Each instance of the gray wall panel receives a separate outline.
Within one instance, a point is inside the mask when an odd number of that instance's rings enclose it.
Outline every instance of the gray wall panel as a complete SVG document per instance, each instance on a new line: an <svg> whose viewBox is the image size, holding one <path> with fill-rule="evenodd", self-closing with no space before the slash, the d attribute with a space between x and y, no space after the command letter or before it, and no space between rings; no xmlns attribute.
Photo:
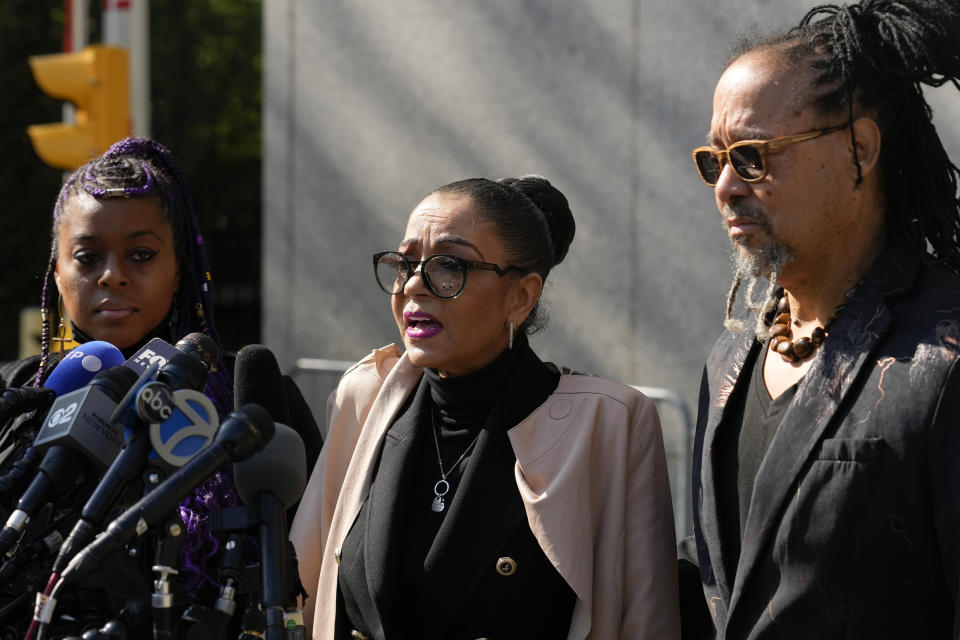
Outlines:
<svg viewBox="0 0 960 640"><path fill-rule="evenodd" d="M410 211L431 188L464 177L539 173L551 179L568 196L579 228L567 260L551 275L544 295L552 318L547 331L534 337L534 346L544 358L632 383L673 389L694 409L703 358L721 329L724 298L729 284L728 247L710 191L696 176L688 151L701 143L709 125L713 89L732 39L755 22L795 22L814 0L733 0L717 4L655 0L485 0L481 2L441 2L426 0L269 0L265 5L263 337L288 369L301 356L356 360L373 346L399 341L386 298L373 282L370 254L398 243ZM686 461L678 415L666 406L662 410L677 505L686 501ZM956 90L944 89L932 96L945 140L956 150L960 120ZM321 390L305 380L318 414L322 414Z"/></svg>

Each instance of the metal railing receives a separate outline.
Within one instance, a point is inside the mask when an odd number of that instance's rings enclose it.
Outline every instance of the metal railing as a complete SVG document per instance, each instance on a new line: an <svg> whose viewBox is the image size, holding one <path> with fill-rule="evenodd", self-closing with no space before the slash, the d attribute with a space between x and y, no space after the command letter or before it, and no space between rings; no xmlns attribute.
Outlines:
<svg viewBox="0 0 960 640"><path fill-rule="evenodd" d="M688 467L691 457L693 426L691 413L687 405L677 393L671 390L663 388L637 385L631 385L653 401L661 408L665 403L676 410L679 415L681 426L680 442L681 448L679 453L680 461L680 470L677 481L677 487L673 497L677 535L678 541L686 536L690 526L689 515L692 511L692 499L689 486L690 476Z"/></svg>

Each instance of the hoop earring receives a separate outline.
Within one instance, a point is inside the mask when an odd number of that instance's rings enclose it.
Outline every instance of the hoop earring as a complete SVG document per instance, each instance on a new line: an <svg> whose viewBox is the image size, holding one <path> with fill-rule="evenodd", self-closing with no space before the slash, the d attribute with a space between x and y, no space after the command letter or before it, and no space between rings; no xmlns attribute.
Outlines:
<svg viewBox="0 0 960 640"><path fill-rule="evenodd" d="M508 340L508 349L512 349L514 342L514 322L510 321L508 324L509 339Z"/></svg>

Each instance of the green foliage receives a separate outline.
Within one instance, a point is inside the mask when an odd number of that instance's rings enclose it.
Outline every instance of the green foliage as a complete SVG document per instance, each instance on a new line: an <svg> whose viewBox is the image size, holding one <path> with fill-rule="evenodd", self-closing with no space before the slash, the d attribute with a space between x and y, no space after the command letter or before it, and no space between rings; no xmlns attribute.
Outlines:
<svg viewBox="0 0 960 640"><path fill-rule="evenodd" d="M208 238L215 286L217 324L227 348L236 348L259 339L259 306L261 191L261 128L260 124L262 51L261 6L260 0L153 0L151 7L151 81L153 96L152 127L154 137L172 150L190 180L204 231Z"/></svg>

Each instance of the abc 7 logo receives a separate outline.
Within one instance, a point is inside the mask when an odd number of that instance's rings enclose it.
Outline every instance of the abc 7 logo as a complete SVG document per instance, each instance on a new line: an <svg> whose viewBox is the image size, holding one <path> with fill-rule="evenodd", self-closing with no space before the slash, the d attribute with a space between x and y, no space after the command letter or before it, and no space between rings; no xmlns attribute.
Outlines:
<svg viewBox="0 0 960 640"><path fill-rule="evenodd" d="M142 419L149 423L155 423L162 422L171 416L174 408L174 401L173 392L163 383L155 381L144 385L137 394L136 401L137 412Z"/></svg>
<svg viewBox="0 0 960 640"><path fill-rule="evenodd" d="M198 390L182 389L175 392L173 418L165 424L159 422L150 424L149 429L150 440L154 451L160 460L170 465L178 467L182 466L211 442L219 426L219 421L216 409L211 400Z"/></svg>

